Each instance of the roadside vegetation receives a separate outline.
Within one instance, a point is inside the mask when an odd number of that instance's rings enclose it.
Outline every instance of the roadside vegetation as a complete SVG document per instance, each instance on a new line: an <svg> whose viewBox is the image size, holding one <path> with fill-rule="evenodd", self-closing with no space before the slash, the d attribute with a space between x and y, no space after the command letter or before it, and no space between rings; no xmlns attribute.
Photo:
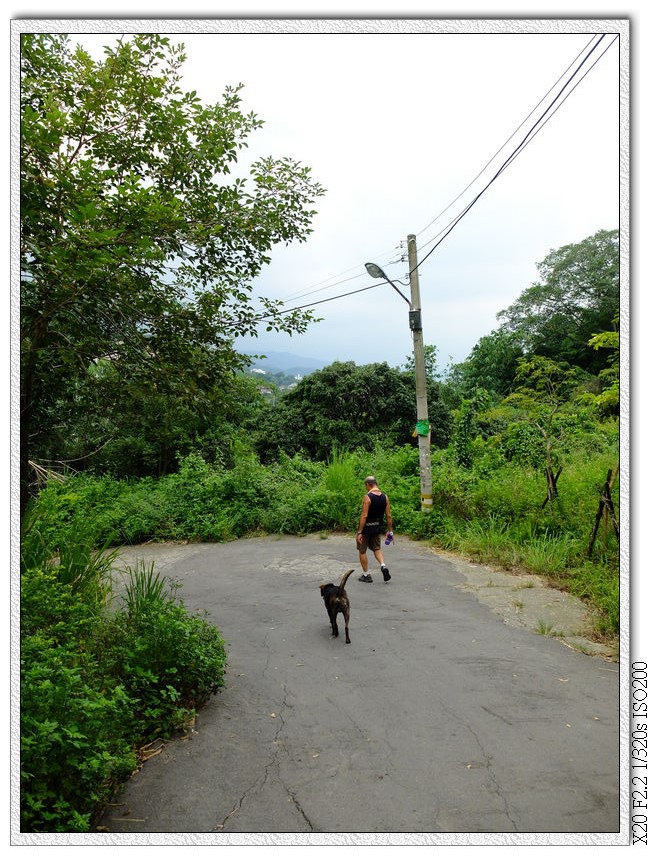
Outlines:
<svg viewBox="0 0 650 865"><path fill-rule="evenodd" d="M539 279L498 315L499 327L479 341L465 361L439 370L435 345L426 347L434 502L431 512L421 512L413 358L400 366L336 362L266 400L233 340L261 327L249 288L278 242L300 242L309 235L314 203L324 192L308 169L288 158L253 162L247 180L232 179L229 168L261 121L241 111L239 89L228 89L219 105L205 106L179 88L183 51L155 34L122 41L98 63L60 36L23 36L21 90L21 681L21 827L24 832L90 832L117 788L156 747L155 742L187 729L197 709L224 686L228 658L217 624L184 608L181 588L141 564L115 582L116 548L150 541L224 542L251 535L354 532L364 477L373 472L391 497L396 533L506 569L543 575L550 584L584 599L598 615L598 637L615 639L619 628L618 474L619 470L618 231L606 230L550 253L538 266ZM310 312L283 313L281 304L265 299L264 327L291 333L308 329Z"/></svg>
<svg viewBox="0 0 650 865"><path fill-rule="evenodd" d="M141 565L127 574L124 590L114 598L112 565L116 554L95 549L87 529L77 522L60 536L57 550L50 547L33 523L24 536L21 582L21 832L89 832L118 788L145 758L150 745L190 726L196 710L223 686L227 661L224 643L216 626L205 618L187 612L174 587Z"/></svg>

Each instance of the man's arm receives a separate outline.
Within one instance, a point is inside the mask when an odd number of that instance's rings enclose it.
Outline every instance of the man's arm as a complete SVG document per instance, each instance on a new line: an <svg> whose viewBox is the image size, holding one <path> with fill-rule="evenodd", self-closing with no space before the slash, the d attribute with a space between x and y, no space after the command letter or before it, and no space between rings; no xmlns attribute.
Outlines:
<svg viewBox="0 0 650 865"><path fill-rule="evenodd" d="M385 514L387 523L388 531L391 532L393 531L393 524L391 510L390 506L390 502L387 495L386 500L386 505Z"/></svg>

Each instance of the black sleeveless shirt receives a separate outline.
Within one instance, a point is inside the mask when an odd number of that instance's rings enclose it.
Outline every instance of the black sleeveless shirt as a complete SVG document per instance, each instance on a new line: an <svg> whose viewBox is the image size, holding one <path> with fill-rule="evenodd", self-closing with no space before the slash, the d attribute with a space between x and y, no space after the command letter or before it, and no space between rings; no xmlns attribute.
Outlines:
<svg viewBox="0 0 650 865"><path fill-rule="evenodd" d="M383 520L386 508L386 496L383 492L378 495L374 493L368 493L370 504L365 524L362 531L363 535L372 535L379 534L382 529Z"/></svg>

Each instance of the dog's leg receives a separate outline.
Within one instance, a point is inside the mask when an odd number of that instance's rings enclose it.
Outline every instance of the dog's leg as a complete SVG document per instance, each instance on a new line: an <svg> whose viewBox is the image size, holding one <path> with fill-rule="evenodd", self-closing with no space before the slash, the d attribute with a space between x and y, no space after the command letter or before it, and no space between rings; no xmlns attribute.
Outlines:
<svg viewBox="0 0 650 865"><path fill-rule="evenodd" d="M349 635L349 615L346 614L344 617L345 619L345 628L346 644L349 644L351 641Z"/></svg>
<svg viewBox="0 0 650 865"><path fill-rule="evenodd" d="M338 627L336 619L337 619L337 613L330 613L330 618L332 629L332 637L338 637L339 635Z"/></svg>

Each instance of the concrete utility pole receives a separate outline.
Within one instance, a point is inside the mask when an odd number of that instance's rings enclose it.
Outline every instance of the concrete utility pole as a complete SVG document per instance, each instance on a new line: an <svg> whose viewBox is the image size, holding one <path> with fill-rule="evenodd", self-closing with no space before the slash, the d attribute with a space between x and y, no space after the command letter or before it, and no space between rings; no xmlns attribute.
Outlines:
<svg viewBox="0 0 650 865"><path fill-rule="evenodd" d="M416 243L415 235L409 235L407 239L411 294L411 301L407 298L379 266L371 262L366 263L365 267L370 276L377 279L385 279L409 305L409 325L413 335L414 360L416 383L417 418L416 429L419 451L421 498L421 511L431 511L433 502L432 493L432 479L430 453L430 423L428 417L427 388L421 315Z"/></svg>
<svg viewBox="0 0 650 865"><path fill-rule="evenodd" d="M416 430L418 437L421 495L421 511L431 511L433 502L430 448L430 423L428 415L427 387L419 283L417 263L416 235L408 235L407 240L411 295L411 308L409 314L409 322L413 337L414 359L416 383L417 418Z"/></svg>

